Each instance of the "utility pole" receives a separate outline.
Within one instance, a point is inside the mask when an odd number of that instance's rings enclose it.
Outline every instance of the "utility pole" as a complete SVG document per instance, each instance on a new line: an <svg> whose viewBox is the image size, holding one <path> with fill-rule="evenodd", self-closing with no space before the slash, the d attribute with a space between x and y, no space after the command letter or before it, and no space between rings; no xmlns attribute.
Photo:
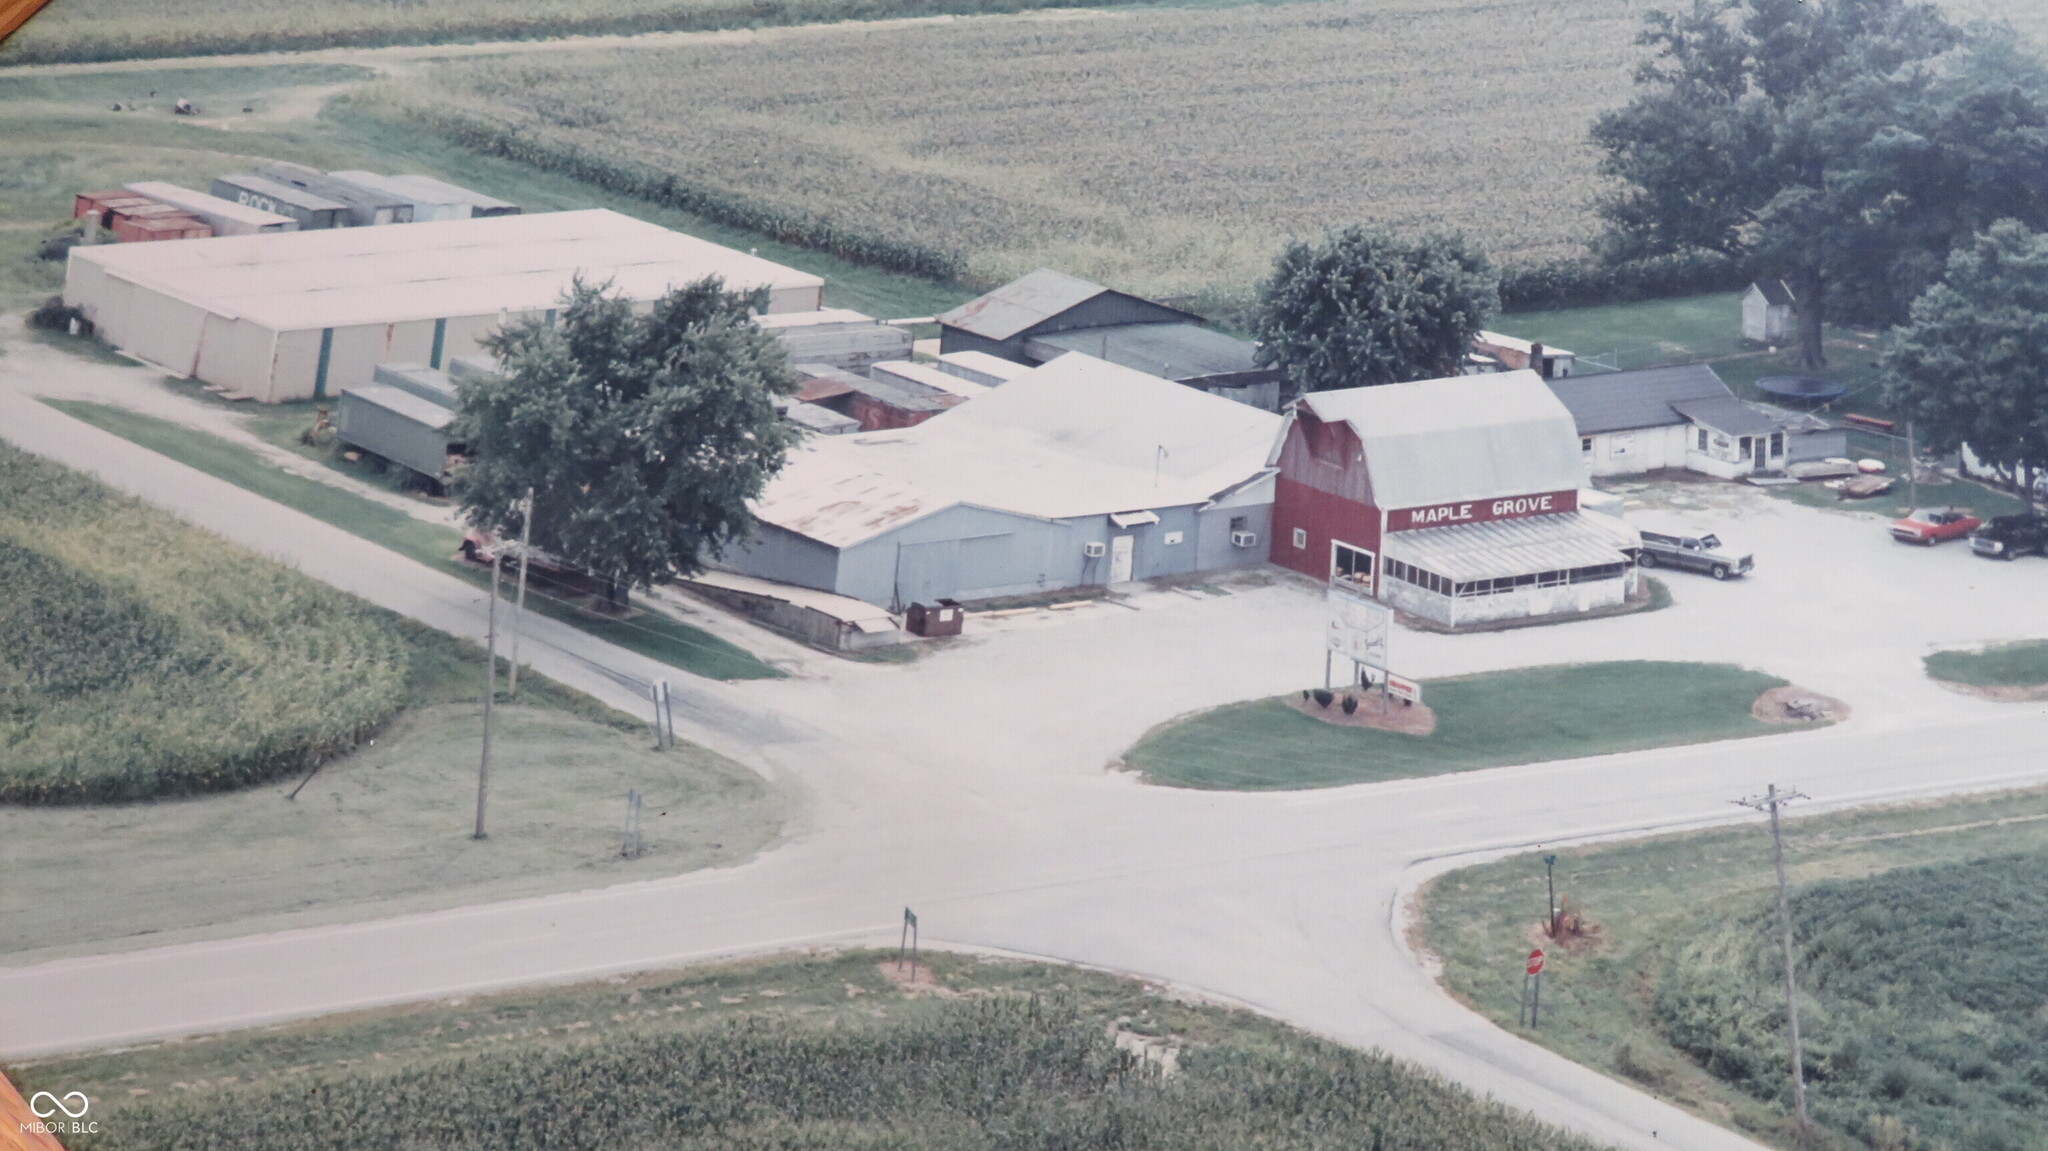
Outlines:
<svg viewBox="0 0 2048 1151"><path fill-rule="evenodd" d="M495 624L502 559L494 554L492 562L492 579L488 612L486 675L486 689L484 694L482 750L479 771L475 826L472 838L478 840L486 839L486 804L489 772L495 687Z"/></svg>
<svg viewBox="0 0 2048 1151"><path fill-rule="evenodd" d="M530 486L521 505L523 514L520 545L517 593L513 623L508 688L508 696L516 698L520 661L519 651L528 578L528 559L530 548L531 523L535 490Z"/></svg>
<svg viewBox="0 0 2048 1151"><path fill-rule="evenodd" d="M1546 868L1546 881L1548 892L1548 914L1546 922L1547 933L1554 939L1558 936L1558 907L1556 899L1554 881L1554 868L1558 857L1554 854L1546 854L1543 858Z"/></svg>
<svg viewBox="0 0 2048 1151"><path fill-rule="evenodd" d="M1914 429L1914 422L1909 420L1907 424L1907 443L1906 448L1909 485L1909 511L1918 507L1917 488L1918 471Z"/></svg>
<svg viewBox="0 0 2048 1151"><path fill-rule="evenodd" d="M1801 1147L1811 1146L1812 1132L1807 1110L1803 1074L1803 1059L1796 999L1796 986L1792 923L1789 906L1780 817L1780 810L1784 804L1809 797L1794 790L1780 792L1773 783L1764 795L1735 801L1740 805L1768 813L1773 842L1782 948L1796 1126Z"/></svg>

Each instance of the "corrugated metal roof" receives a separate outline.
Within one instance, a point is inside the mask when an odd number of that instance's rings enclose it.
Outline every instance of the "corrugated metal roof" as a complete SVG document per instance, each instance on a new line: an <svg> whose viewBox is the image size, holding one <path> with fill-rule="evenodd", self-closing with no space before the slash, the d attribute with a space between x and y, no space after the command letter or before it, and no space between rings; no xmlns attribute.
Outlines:
<svg viewBox="0 0 2048 1151"><path fill-rule="evenodd" d="M991 388L942 371L935 367L908 361L882 361L870 365L868 370L873 378L917 384L966 399L973 399L987 394Z"/></svg>
<svg viewBox="0 0 2048 1151"><path fill-rule="evenodd" d="M1126 367L1174 380L1261 370L1254 358L1257 345L1193 323L1144 323L1069 330L1033 337L1029 343L1069 351L1077 351Z"/></svg>
<svg viewBox="0 0 2048 1151"><path fill-rule="evenodd" d="M1030 371L1032 366L1004 359L982 351L959 351L941 354L938 358L940 370L958 369L967 374L962 376L974 382L985 382L974 377L982 377L1001 382L1006 382Z"/></svg>
<svg viewBox="0 0 2048 1151"><path fill-rule="evenodd" d="M1775 306L1792 306L1795 302L1795 297L1786 282L1779 278L1768 278L1755 281L1752 286L1762 295L1768 305Z"/></svg>
<svg viewBox="0 0 2048 1151"><path fill-rule="evenodd" d="M1032 326L1081 304L1109 290L1103 286L1049 269L1039 269L939 316L940 324L994 340L1007 340Z"/></svg>
<svg viewBox="0 0 2048 1151"><path fill-rule="evenodd" d="M410 421L435 430L445 429L452 420L452 413L449 409L418 396L386 384L369 383L349 386L342 389L342 395L386 410Z"/></svg>
<svg viewBox="0 0 2048 1151"><path fill-rule="evenodd" d="M913 428L815 440L797 452L756 505L761 520L838 547L850 546L947 507L968 504L1046 520L1200 504L1262 473L1280 417L1076 353L1031 371L975 400Z"/></svg>
<svg viewBox="0 0 2048 1151"><path fill-rule="evenodd" d="M1398 508L1579 488L1585 480L1578 435L1572 416L1535 371L1525 370L1311 393L1298 403L1321 420L1347 422L1362 442L1372 489L1381 507Z"/></svg>
<svg viewBox="0 0 2048 1151"><path fill-rule="evenodd" d="M232 318L245 318L279 331L541 310L555 306L578 273L589 283L608 282L628 299L649 300L715 273L733 288L817 288L822 278L607 210L594 210L475 218L384 227L326 229L215 238L202 243L111 245L77 249L79 256L116 276Z"/></svg>
<svg viewBox="0 0 2048 1151"><path fill-rule="evenodd" d="M1671 406L1688 419L1726 434L1740 436L1765 434L1778 429L1778 423L1765 413L1730 394L1726 396L1674 402Z"/></svg>
<svg viewBox="0 0 2048 1151"><path fill-rule="evenodd" d="M260 193L274 200L312 211L347 211L350 205L311 191L251 173L218 177L217 180L238 188Z"/></svg>
<svg viewBox="0 0 2048 1151"><path fill-rule="evenodd" d="M128 190L175 207L200 214L236 220L254 227L286 227L295 229L297 225L291 217L265 211L209 194L162 181L139 181L125 185Z"/></svg>
<svg viewBox="0 0 2048 1151"><path fill-rule="evenodd" d="M857 625L869 625L861 630L894 630L896 620L881 608L859 600L822 591L720 570L707 570L680 581L686 585L695 584L790 602Z"/></svg>
<svg viewBox="0 0 2048 1151"><path fill-rule="evenodd" d="M823 325L873 325L879 323L873 317L852 309L836 308L823 308L811 311L758 316L755 320L759 326L769 330L778 330Z"/></svg>
<svg viewBox="0 0 2048 1151"><path fill-rule="evenodd" d="M1624 559L1621 548L1640 546L1639 534L1619 520L1594 513L1571 513L1388 533L1381 542L1384 558L1411 564L1458 582L1505 578L1616 563Z"/></svg>
<svg viewBox="0 0 2048 1151"><path fill-rule="evenodd" d="M1617 431L1679 425L1687 419L1672 406L1674 402L1732 398L1732 393L1709 364L1693 364L1621 372L1574 376L1547 381L1551 390L1571 413L1581 436Z"/></svg>

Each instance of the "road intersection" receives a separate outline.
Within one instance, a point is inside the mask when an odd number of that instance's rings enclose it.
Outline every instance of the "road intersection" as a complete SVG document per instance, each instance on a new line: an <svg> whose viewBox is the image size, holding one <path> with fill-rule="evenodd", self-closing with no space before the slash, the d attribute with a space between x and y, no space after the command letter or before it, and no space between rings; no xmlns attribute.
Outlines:
<svg viewBox="0 0 2048 1151"><path fill-rule="evenodd" d="M666 676L676 685L680 733L756 767L804 797L805 815L789 842L742 866L596 890L365 922L0 969L0 1056L18 1057L799 945L890 941L902 905L915 905L931 940L1124 970L1239 1002L1348 1043L1380 1047L1545 1118L1627 1147L1753 1148L1753 1143L1508 1034L1448 998L1408 948L1407 898L1430 874L1521 848L1742 819L1729 800L1772 782L1795 782L1824 806L2041 782L2048 707L1993 704L1941 691L1918 673L1925 650L1995 638L2033 608L2040 574L2033 566L1984 564L1960 553L1898 550L1866 521L1775 504L1754 493L1704 487L1649 515L1734 517L1765 568L1748 583L1684 582L1667 612L1478 636L1398 635L1403 668L1425 678L1487 668L1597 658L1720 659L1752 664L1852 703L1856 717L1825 731L1309 792L1240 794L1154 788L1103 767L1150 725L1194 708L1290 690L1321 679L1319 599L1289 579L1202 598L1155 590L1114 606L1006 620L911 666L871 666L818 657L788 680L722 684L692 679L546 619L535 619L525 648L538 671L636 714L641 700L624 682ZM478 589L79 423L32 399L30 382L0 367L0 434L379 604L465 638L481 638L485 603ZM1795 585L1800 571L1828 575L1828 584Z"/></svg>

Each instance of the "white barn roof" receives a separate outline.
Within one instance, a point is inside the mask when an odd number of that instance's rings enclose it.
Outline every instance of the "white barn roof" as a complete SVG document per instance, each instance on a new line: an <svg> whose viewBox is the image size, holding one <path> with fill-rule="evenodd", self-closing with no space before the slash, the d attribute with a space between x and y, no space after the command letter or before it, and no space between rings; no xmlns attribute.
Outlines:
<svg viewBox="0 0 2048 1151"><path fill-rule="evenodd" d="M1578 434L1573 417L1536 371L1517 371L1310 393L1299 404L1324 422L1347 422L1361 441L1373 493L1382 508L1401 508L1530 493L1577 489L1585 481Z"/></svg>
<svg viewBox="0 0 2048 1151"><path fill-rule="evenodd" d="M819 277L605 209L369 227L328 229L179 241L74 248L71 259L97 265L105 273L195 305L221 317L250 320L277 331L539 310L554 307L579 272L589 283L611 281L622 294L645 301L715 273L735 289L820 289Z"/></svg>
<svg viewBox="0 0 2048 1151"><path fill-rule="evenodd" d="M837 547L850 546L948 507L966 504L1049 520L1203 504L1265 474L1267 456L1282 421L1275 415L1073 352L913 428L816 439L795 454L755 507L761 520Z"/></svg>

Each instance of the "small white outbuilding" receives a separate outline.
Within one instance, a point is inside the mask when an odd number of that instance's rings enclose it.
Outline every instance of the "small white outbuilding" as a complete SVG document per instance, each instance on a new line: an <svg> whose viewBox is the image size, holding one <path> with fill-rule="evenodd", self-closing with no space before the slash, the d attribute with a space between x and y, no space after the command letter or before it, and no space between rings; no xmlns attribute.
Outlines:
<svg viewBox="0 0 2048 1151"><path fill-rule="evenodd" d="M1742 333L1745 338L1759 343L1778 344L1789 341L1796 334L1795 299L1788 285L1781 279L1772 278L1752 282L1742 298Z"/></svg>

